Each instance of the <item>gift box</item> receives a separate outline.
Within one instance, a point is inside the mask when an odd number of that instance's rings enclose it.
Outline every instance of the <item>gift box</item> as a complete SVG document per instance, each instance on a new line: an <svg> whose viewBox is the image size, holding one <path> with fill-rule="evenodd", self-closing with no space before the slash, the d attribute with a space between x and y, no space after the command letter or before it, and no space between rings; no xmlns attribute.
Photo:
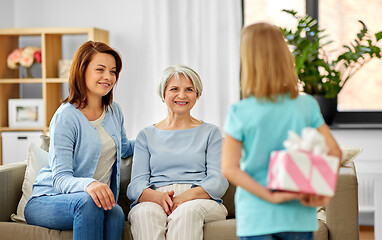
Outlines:
<svg viewBox="0 0 382 240"><path fill-rule="evenodd" d="M339 160L337 157L326 155L315 155L310 152L299 150L290 151L286 150L279 151L272 151L270 159L268 173L268 179L267 188L274 190L281 190L329 196L333 196L335 192L337 177L337 171L339 164Z"/></svg>

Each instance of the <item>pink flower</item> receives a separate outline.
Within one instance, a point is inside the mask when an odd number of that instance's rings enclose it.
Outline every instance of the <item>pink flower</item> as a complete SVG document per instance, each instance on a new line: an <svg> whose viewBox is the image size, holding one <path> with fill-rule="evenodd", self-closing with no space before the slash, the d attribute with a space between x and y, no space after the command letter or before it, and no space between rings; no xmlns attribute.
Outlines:
<svg viewBox="0 0 382 240"><path fill-rule="evenodd" d="M28 46L22 49L16 49L8 56L7 60L7 64L9 68L13 69L17 69L17 68L19 64L24 67L29 68L33 65L34 62L41 63L42 59L41 52L41 48L37 47Z"/></svg>
<svg viewBox="0 0 382 240"><path fill-rule="evenodd" d="M20 65L28 68L32 66L34 59L34 52L35 52L33 47L27 47L23 49L21 53Z"/></svg>
<svg viewBox="0 0 382 240"><path fill-rule="evenodd" d="M20 62L21 56L21 49L16 49L8 56L7 61L7 63L8 67L12 69L16 69L17 68L17 64Z"/></svg>
<svg viewBox="0 0 382 240"><path fill-rule="evenodd" d="M41 51L39 50L38 50L34 52L34 59L35 59L37 63L41 63L42 61Z"/></svg>

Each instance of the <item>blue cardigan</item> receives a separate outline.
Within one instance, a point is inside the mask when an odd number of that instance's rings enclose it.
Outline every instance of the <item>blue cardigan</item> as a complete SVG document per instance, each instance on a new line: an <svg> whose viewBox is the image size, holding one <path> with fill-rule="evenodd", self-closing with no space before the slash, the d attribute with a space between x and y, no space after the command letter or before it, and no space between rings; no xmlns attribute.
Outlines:
<svg viewBox="0 0 382 240"><path fill-rule="evenodd" d="M86 187L95 180L93 177L95 171L101 154L102 143L96 128L92 125L79 109L69 103L65 103L60 106L51 120L50 129L49 165L41 169L33 186L32 197L44 195L52 195L85 191ZM124 118L119 105L116 103L112 103L111 108L109 107L102 125L115 141L117 154L111 178L111 189L114 194L116 200L118 200L120 180L120 159L132 155L134 147L135 140L128 140L125 133L124 124Z"/></svg>

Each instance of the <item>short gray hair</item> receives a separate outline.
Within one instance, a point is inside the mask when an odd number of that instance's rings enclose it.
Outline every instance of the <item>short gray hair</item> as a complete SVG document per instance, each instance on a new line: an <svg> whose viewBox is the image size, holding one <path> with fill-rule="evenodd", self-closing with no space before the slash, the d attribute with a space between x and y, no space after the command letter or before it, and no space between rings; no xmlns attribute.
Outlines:
<svg viewBox="0 0 382 240"><path fill-rule="evenodd" d="M175 75L178 80L179 78L179 74L182 74L192 82L194 87L197 94L197 98L198 98L202 95L203 87L201 79L197 72L190 68L190 67L183 65L173 65L168 67L162 72L158 86L157 91L162 100L164 100L164 93L170 79Z"/></svg>

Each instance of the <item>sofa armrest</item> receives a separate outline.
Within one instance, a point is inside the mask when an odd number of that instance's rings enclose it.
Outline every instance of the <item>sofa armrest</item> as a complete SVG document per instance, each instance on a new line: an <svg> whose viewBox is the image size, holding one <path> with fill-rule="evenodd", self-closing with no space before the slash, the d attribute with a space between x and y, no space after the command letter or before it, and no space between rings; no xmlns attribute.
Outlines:
<svg viewBox="0 0 382 240"><path fill-rule="evenodd" d="M22 194L22 186L24 178L26 166L26 163L16 163L12 164L2 165L0 167L0 222L10 221L10 217L12 213L16 213L17 207Z"/></svg>
<svg viewBox="0 0 382 240"><path fill-rule="evenodd" d="M341 167L339 176L338 178L336 192L330 202L326 207L326 221L327 227L329 231L329 239L334 240L346 239L349 240L358 240L359 236L358 211L358 185L356 172L355 167L353 162L348 165Z"/></svg>

